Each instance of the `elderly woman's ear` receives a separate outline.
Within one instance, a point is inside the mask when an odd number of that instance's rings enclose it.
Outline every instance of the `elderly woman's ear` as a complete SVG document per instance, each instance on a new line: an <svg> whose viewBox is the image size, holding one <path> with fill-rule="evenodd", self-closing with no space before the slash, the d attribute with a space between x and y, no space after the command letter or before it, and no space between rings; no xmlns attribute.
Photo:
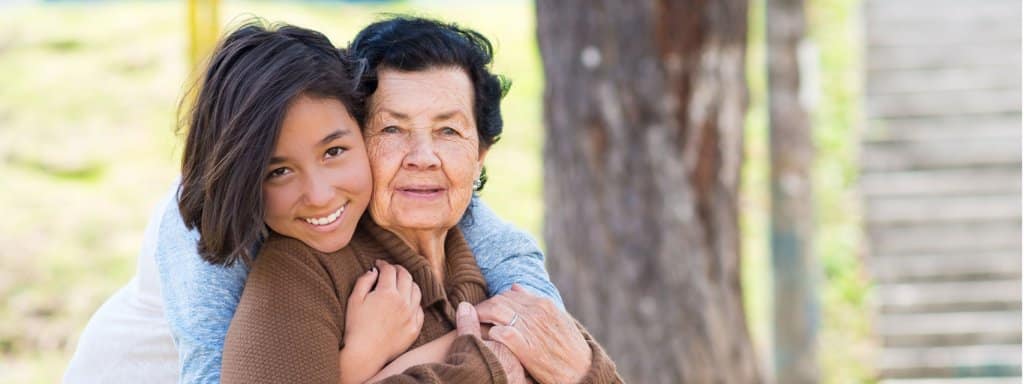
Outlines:
<svg viewBox="0 0 1024 384"><path fill-rule="evenodd" d="M487 180L487 177L484 168L484 161L486 156L488 152L488 149L483 147L482 143L479 152L479 156L477 162L477 166L474 179L473 180L473 190L475 194L482 190L483 187Z"/></svg>

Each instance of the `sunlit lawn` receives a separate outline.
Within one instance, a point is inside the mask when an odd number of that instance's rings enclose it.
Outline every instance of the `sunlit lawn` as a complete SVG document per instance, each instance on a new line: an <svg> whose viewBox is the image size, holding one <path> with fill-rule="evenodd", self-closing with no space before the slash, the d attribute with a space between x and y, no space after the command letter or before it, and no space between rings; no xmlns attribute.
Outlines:
<svg viewBox="0 0 1024 384"><path fill-rule="evenodd" d="M0 214L0 326L0 382L58 382L84 324L104 299L132 277L145 223L152 208L176 177L181 141L175 134L175 109L187 75L184 1L149 3L56 4L0 7ZM390 7L328 3L286 4L228 2L222 10L223 19L236 23L250 14L320 30L340 46L382 11L410 12L455 21L483 32L497 44L497 71L513 79L513 89L503 105L507 132L487 157L490 179L484 197L501 215L540 236L542 215L541 174L541 109L542 75L535 41L532 5L526 1L504 1L485 6L481 2L447 1ZM866 374L867 331L864 310L866 288L856 255L858 234L851 201L853 137L851 128L855 96L853 58L848 51L821 43L825 76L833 76L824 91L822 104L841 102L839 106L822 107L817 116L820 160L817 173L820 252L825 269L823 343L822 360L828 382L860 382ZM747 143L748 158L742 203L747 299L752 331L764 362L768 361L769 321L766 210L765 139L762 74L751 70L752 100ZM818 12L848 24L853 0L816 0ZM837 44L849 38L846 24L820 22L816 34ZM764 56L752 48L752 64Z"/></svg>

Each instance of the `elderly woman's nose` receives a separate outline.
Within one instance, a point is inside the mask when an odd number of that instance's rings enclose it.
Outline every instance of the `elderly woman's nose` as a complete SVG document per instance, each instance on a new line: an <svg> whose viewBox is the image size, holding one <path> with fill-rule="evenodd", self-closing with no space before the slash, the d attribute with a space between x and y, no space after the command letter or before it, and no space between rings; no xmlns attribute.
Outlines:
<svg viewBox="0 0 1024 384"><path fill-rule="evenodd" d="M411 143L402 165L410 168L425 169L437 168L441 165L440 159L437 155L434 139L428 135L413 135L410 139Z"/></svg>

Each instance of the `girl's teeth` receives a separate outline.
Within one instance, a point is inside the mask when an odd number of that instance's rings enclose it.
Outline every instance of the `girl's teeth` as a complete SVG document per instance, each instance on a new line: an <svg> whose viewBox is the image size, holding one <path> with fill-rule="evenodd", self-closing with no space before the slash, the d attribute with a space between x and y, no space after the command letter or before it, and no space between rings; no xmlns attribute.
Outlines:
<svg viewBox="0 0 1024 384"><path fill-rule="evenodd" d="M344 206L333 213L323 218L308 218L304 220L313 225L325 225L334 222L340 215L344 211Z"/></svg>

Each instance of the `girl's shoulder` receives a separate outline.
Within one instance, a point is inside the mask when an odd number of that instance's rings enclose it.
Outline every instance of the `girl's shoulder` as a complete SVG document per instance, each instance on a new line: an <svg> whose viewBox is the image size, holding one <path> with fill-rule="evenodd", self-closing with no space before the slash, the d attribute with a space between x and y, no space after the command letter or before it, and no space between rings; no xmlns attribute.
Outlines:
<svg viewBox="0 0 1024 384"><path fill-rule="evenodd" d="M279 276L286 275L316 277L322 282L328 282L335 285L337 290L348 290L355 280L372 265L372 260L366 261L361 256L355 243L355 239L347 246L337 251L328 253L319 251L294 238L272 233L268 237L263 244L250 272L250 280L254 274Z"/></svg>

